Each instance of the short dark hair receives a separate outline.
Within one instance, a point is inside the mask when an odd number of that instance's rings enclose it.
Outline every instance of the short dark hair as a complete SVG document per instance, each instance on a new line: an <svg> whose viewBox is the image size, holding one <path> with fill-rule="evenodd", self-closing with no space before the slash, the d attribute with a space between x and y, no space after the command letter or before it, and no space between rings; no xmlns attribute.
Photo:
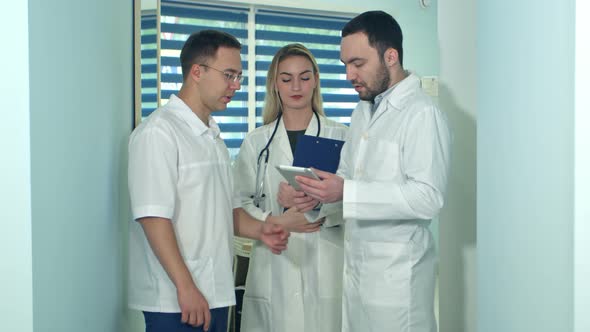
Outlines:
<svg viewBox="0 0 590 332"><path fill-rule="evenodd" d="M201 30L190 35L190 36L185 43L181 51L180 60L182 68L183 80L186 78L190 71L191 66L194 64L206 63L211 58L215 56L219 48L222 47L233 48L241 50L242 45L235 37L225 32L214 30Z"/></svg>
<svg viewBox="0 0 590 332"><path fill-rule="evenodd" d="M389 48L393 48L398 52L400 64L403 68L403 49L402 45L403 39L401 28L396 20L390 15L382 11L367 11L355 17L344 26L341 32L343 38L349 35L356 33L361 32L367 35L370 46L377 49L381 60L383 60L384 53Z"/></svg>

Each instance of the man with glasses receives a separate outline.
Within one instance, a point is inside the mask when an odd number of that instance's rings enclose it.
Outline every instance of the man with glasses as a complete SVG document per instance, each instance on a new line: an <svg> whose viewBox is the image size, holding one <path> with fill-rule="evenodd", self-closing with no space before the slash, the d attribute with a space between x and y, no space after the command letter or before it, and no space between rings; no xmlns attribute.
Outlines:
<svg viewBox="0 0 590 332"><path fill-rule="evenodd" d="M228 307L235 304L232 268L233 250L233 234L260 240L277 254L286 248L288 232L276 225L256 221L241 208L239 198L233 194L233 182L228 150L220 136L220 129L210 114L225 109L242 82L242 70L240 54L241 45L235 37L219 31L205 30L191 35L184 45L180 57L184 82L177 96L172 94L168 103L155 111L135 129L130 138L129 147L129 188L134 222L130 223L129 307L144 311L147 332L172 331L213 331L226 332ZM278 222L295 218L295 214L285 214Z"/></svg>

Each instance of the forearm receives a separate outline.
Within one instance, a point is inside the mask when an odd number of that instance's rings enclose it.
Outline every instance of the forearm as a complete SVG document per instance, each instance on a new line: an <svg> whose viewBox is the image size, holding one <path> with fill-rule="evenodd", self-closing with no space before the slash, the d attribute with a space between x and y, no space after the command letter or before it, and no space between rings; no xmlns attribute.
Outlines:
<svg viewBox="0 0 590 332"><path fill-rule="evenodd" d="M387 220L430 219L437 215L444 202L442 191L428 184L414 181L407 181L403 183L399 183L394 181L382 182L365 182L361 181L347 180L345 186L343 204L343 215L345 219Z"/></svg>
<svg viewBox="0 0 590 332"><path fill-rule="evenodd" d="M318 209L314 209L305 213L305 218L310 222L315 222L324 219L325 221L323 224L324 227L330 227L337 226L343 223L342 214L342 203L340 200L339 202L333 203L319 204L322 206Z"/></svg>
<svg viewBox="0 0 590 332"><path fill-rule="evenodd" d="M143 218L138 220L142 226L152 250L158 259L160 263L177 289L194 286L196 286L188 269L181 255L171 221L169 219L153 217Z"/></svg>
<svg viewBox="0 0 590 332"><path fill-rule="evenodd" d="M271 211L266 211L255 206L253 200L249 198L247 199L242 198L241 203L243 205L241 205L245 212L250 216L256 220L266 220L267 218L271 213Z"/></svg>
<svg viewBox="0 0 590 332"><path fill-rule="evenodd" d="M323 204L319 212L318 219L325 217L325 221L323 225L325 227L332 227L337 226L343 224L343 218L342 201L339 202Z"/></svg>
<svg viewBox="0 0 590 332"><path fill-rule="evenodd" d="M251 216L242 208L235 208L233 211L234 233L236 236L245 237L259 241L262 227L262 221L255 219Z"/></svg>

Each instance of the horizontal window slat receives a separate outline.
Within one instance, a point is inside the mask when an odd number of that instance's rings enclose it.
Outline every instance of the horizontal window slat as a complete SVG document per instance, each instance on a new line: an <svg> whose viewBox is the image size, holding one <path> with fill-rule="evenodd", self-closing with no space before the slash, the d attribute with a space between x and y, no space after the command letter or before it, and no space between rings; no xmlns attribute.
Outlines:
<svg viewBox="0 0 590 332"><path fill-rule="evenodd" d="M333 50L328 50L310 49L310 50L316 59L326 58L327 59L340 59L340 52L336 50L332 51ZM256 45L256 55L263 55L274 56L281 47L275 46L270 46Z"/></svg>
<svg viewBox="0 0 590 332"><path fill-rule="evenodd" d="M143 64L142 63L141 68L142 73L156 73L157 69L157 68L156 64Z"/></svg>
<svg viewBox="0 0 590 332"><path fill-rule="evenodd" d="M331 17L323 16L318 15L318 16L307 15L307 18L294 16L279 12L261 12L256 15L256 23L259 24L290 26L306 28L314 28L334 30L341 30L349 19L350 18L335 19Z"/></svg>
<svg viewBox="0 0 590 332"><path fill-rule="evenodd" d="M323 88L352 88L352 86L349 81L342 79L344 80L326 79L320 79L320 86ZM265 87L266 83L266 77L258 76L256 78L256 85L259 86Z"/></svg>
<svg viewBox="0 0 590 332"><path fill-rule="evenodd" d="M175 40L161 39L161 49L164 50L176 50L180 51L184 45L186 41L180 40ZM247 55L247 45L242 44L242 48L240 53L245 56ZM176 59L178 61L179 61L177 57Z"/></svg>
<svg viewBox="0 0 590 332"><path fill-rule="evenodd" d="M230 132L234 133L238 132L247 132L248 130L248 124L246 123L218 123L219 127L222 132Z"/></svg>
<svg viewBox="0 0 590 332"><path fill-rule="evenodd" d="M155 44L156 42L156 34L147 34L141 36L141 43L144 44Z"/></svg>
<svg viewBox="0 0 590 332"><path fill-rule="evenodd" d="M218 112L215 113L215 117L247 117L247 108L228 108L228 109ZM142 108L142 117L145 117L152 113L156 109L154 108ZM246 132L247 130L247 123L246 125ZM144 102L146 102L145 99Z"/></svg>
<svg viewBox="0 0 590 332"><path fill-rule="evenodd" d="M142 108L142 117L146 117L148 116L156 110L152 108Z"/></svg>
<svg viewBox="0 0 590 332"><path fill-rule="evenodd" d="M243 139L224 139L224 142L228 148L240 148L242 143Z"/></svg>
<svg viewBox="0 0 590 332"><path fill-rule="evenodd" d="M343 80L325 79L321 79L320 82L322 88L352 88L352 86L350 82L346 80L342 79Z"/></svg>
<svg viewBox="0 0 590 332"><path fill-rule="evenodd" d="M215 113L215 117L247 117L248 115L248 109L246 108L238 108L230 107L225 110L221 111Z"/></svg>
<svg viewBox="0 0 590 332"><path fill-rule="evenodd" d="M211 26L195 25L184 24L180 24L162 23L161 28L162 33L174 33L190 35L191 34L203 30L211 29ZM215 30L223 31L228 33L238 38L247 39L248 32L246 28L242 29L229 28L221 27L214 27Z"/></svg>
<svg viewBox="0 0 590 332"><path fill-rule="evenodd" d="M141 82L141 87L144 88L156 88L157 86L157 80L155 79L142 79Z"/></svg>
<svg viewBox="0 0 590 332"><path fill-rule="evenodd" d="M181 67L180 66L180 61L178 57L168 57L162 56L161 59L161 66ZM241 63L242 65L242 69L244 72L248 69L248 65L247 61L242 61Z"/></svg>
<svg viewBox="0 0 590 332"><path fill-rule="evenodd" d="M353 109L341 109L325 108L324 111L327 117L350 117L352 113Z"/></svg>
<svg viewBox="0 0 590 332"><path fill-rule="evenodd" d="M324 111L327 117L350 117L352 113L353 109L341 109L329 108L325 108ZM256 116L262 116L263 107L257 107L256 110Z"/></svg>
<svg viewBox="0 0 590 332"><path fill-rule="evenodd" d="M156 93L152 93L144 94L142 92L142 102L157 102L157 95Z"/></svg>
<svg viewBox="0 0 590 332"><path fill-rule="evenodd" d="M248 97L248 93L246 92L236 92L236 93L232 99L232 101L247 101ZM161 92L161 98L164 99L169 99L171 94L177 94L179 90L162 89Z"/></svg>
<svg viewBox="0 0 590 332"><path fill-rule="evenodd" d="M358 95L354 94L355 95L347 94L327 94L323 93L322 96L324 102L337 102L350 103L354 103L359 101L359 99ZM256 101L264 101L264 100L266 93L264 92L257 92L256 95Z"/></svg>
<svg viewBox="0 0 590 332"><path fill-rule="evenodd" d="M246 23L248 19L247 9L240 9L234 8L227 10L214 10L205 9L203 5L196 8L187 8L191 5L190 3L185 6L179 6L173 3L162 1L161 4L161 16L172 16L186 18L204 19L235 22L242 22Z"/></svg>
<svg viewBox="0 0 590 332"><path fill-rule="evenodd" d="M325 103L330 102L354 103L358 102L359 98L357 94L352 95L348 94L322 94L323 100Z"/></svg>
<svg viewBox="0 0 590 332"><path fill-rule="evenodd" d="M151 29L155 29L157 26L156 21L157 23L156 18L155 16L151 17L146 17L142 16L141 21L141 29L144 30Z"/></svg>
<svg viewBox="0 0 590 332"><path fill-rule="evenodd" d="M341 40L340 36L315 35L315 34L298 33L286 32L272 31L256 30L256 40L269 40L290 42L309 43L329 44L334 45L339 45Z"/></svg>
<svg viewBox="0 0 590 332"><path fill-rule="evenodd" d="M157 53L156 49L148 49L146 50L142 50L141 53L141 58L145 59L148 58L156 58L157 54Z"/></svg>
<svg viewBox="0 0 590 332"><path fill-rule="evenodd" d="M340 64L337 65L319 64L320 76L322 72L323 73L342 74L346 74L344 65ZM256 66L256 70L259 71L268 71L268 70L270 66L270 62L266 61L257 61Z"/></svg>
<svg viewBox="0 0 590 332"><path fill-rule="evenodd" d="M147 22L153 21L155 25L155 23L157 18L157 16L155 13L155 9L153 10L142 10L141 17L141 21L144 22L144 21ZM148 13L152 12L151 13L151 14Z"/></svg>
<svg viewBox="0 0 590 332"><path fill-rule="evenodd" d="M161 80L162 82L175 83L183 83L183 79L182 74L176 74L162 73L161 76ZM244 82L240 85L244 86L248 84L248 78L244 76Z"/></svg>

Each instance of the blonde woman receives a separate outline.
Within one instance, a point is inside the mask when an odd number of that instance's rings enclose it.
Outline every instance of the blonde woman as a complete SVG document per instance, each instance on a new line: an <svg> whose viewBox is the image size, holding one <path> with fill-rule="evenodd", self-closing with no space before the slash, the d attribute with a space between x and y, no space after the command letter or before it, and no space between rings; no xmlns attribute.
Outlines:
<svg viewBox="0 0 590 332"><path fill-rule="evenodd" d="M341 300L343 253L343 239L341 206L326 204L316 215L323 218L307 221L302 214L298 223L282 226L291 231L288 248L280 255L274 255L260 243L255 243L252 250L242 310L241 330L245 332L301 332L335 332L341 330ZM241 195L242 205L251 215L261 220L281 214L288 208L294 207L293 197L294 191L276 170L275 165L291 165L297 139L301 134L344 140L348 127L328 119L324 116L319 81L319 69L314 57L306 47L300 44L289 44L280 49L273 58L267 77L265 104L263 114L264 125L249 133L243 143L234 168L235 188Z"/></svg>

